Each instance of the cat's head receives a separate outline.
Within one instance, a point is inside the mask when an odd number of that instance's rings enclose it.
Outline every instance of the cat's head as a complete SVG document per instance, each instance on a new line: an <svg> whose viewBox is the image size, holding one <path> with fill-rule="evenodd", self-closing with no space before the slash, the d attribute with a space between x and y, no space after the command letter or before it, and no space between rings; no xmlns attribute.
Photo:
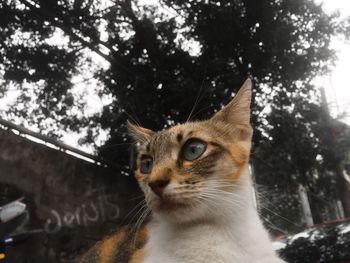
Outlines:
<svg viewBox="0 0 350 263"><path fill-rule="evenodd" d="M207 121L188 122L174 126L168 129L156 132L129 123L129 131L139 147L136 163L135 175L138 182L145 195L148 206L152 209L154 214L162 219L181 223L210 217L220 210L225 209L229 206L234 209L228 201L237 188L247 177L247 166L249 159L251 144L252 130L250 123L251 82L248 78L232 101Z"/></svg>

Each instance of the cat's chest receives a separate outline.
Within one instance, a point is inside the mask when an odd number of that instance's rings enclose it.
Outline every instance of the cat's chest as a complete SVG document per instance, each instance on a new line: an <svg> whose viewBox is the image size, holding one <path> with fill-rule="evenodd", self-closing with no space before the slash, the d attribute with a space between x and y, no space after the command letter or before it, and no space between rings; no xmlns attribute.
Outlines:
<svg viewBox="0 0 350 263"><path fill-rule="evenodd" d="M232 246L232 238L223 230L205 226L189 229L187 230L166 230L159 228L154 229L151 234L151 238L146 246L146 257L142 263L185 263L195 263L199 262L208 263L216 262L219 263L230 263L238 259L239 255L239 251L235 251Z"/></svg>

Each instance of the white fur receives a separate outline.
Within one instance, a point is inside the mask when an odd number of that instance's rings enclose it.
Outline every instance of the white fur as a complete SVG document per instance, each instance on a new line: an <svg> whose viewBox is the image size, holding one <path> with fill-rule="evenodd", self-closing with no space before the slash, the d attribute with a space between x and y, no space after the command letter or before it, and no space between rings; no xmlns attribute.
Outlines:
<svg viewBox="0 0 350 263"><path fill-rule="evenodd" d="M259 218L253 203L251 192L251 183L247 170L242 179L242 185L226 195L221 197L222 201L218 200L214 207L202 213L202 218L197 218L192 221L186 221L177 223L177 220L167 220L156 212L150 226L150 239L145 248L146 256L143 263L244 263L283 263L283 261L277 257L272 248L267 231L264 228ZM226 198L232 198L231 201Z"/></svg>

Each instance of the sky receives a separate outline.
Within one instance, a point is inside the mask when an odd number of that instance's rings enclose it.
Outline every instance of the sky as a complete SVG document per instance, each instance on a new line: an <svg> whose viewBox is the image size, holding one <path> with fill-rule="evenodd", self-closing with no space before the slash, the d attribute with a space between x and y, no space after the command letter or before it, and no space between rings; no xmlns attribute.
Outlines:
<svg viewBox="0 0 350 263"><path fill-rule="evenodd" d="M350 125L350 83L349 79L350 69L350 40L347 44L343 39L334 38L332 42L332 46L337 52L338 59L335 64L330 73L325 76L316 77L315 84L319 87L324 87L325 89L328 103L332 116L340 119ZM318 3L323 3L323 9L327 12L331 13L332 12L339 11L342 18L350 16L350 0L314 0Z"/></svg>
<svg viewBox="0 0 350 263"><path fill-rule="evenodd" d="M337 52L338 58L330 73L326 75L317 77L315 80L315 84L317 87L325 89L328 103L332 116L350 124L350 84L348 80L348 74L350 74L350 40L347 44L343 39L334 38L332 41L332 46ZM112 99L107 97L103 98L100 98L93 92L97 90L90 87L98 87L98 84L92 80L90 84L82 83L78 76L73 81L80 84L75 85L73 92L79 94L83 94L88 106L87 112L92 111L89 113L100 111L103 106L107 104ZM317 3L323 3L323 10L329 13L339 11L342 18L350 16L350 0L313 0ZM94 148L87 146L82 146L78 144L78 139L83 135L80 133L67 133L62 137L62 141L68 144L86 151L88 152L92 152ZM7 93L6 98L0 99L0 111L6 112L6 108L11 104L18 94L17 90L14 89ZM103 67L108 66L98 55L93 55L93 59L95 62ZM101 136L100 141L96 144L100 145L106 139L108 132L103 132ZM140 0L144 4L154 4L157 0ZM60 42L64 39L63 35L57 34L57 37L60 37ZM36 131L36 127L27 127L35 131ZM52 39L54 42L58 39Z"/></svg>

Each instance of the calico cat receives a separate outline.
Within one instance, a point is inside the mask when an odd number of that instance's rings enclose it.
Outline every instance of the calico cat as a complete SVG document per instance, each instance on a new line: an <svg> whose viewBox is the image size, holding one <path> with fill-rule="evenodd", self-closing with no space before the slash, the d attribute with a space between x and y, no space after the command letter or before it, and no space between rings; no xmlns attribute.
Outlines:
<svg viewBox="0 0 350 263"><path fill-rule="evenodd" d="M134 237L127 230L119 232L98 243L81 259L80 263L199 263L284 263L273 251L269 237L260 220L253 201L251 177L248 170L252 133L250 122L251 82L248 78L232 101L210 119L205 121L188 122L157 132L128 123L130 133L138 145L138 154L135 175L138 182L145 195L147 205L152 212L150 222L139 229Z"/></svg>

